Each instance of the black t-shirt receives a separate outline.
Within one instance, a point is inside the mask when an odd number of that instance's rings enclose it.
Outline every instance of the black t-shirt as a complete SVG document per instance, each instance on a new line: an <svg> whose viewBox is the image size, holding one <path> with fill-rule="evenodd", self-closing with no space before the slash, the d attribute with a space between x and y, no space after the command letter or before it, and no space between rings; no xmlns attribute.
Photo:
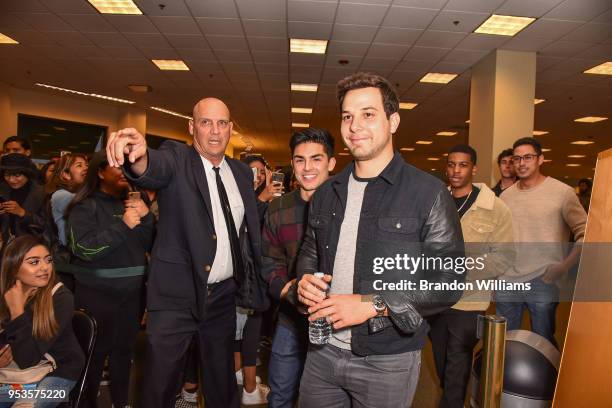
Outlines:
<svg viewBox="0 0 612 408"><path fill-rule="evenodd" d="M453 197L455 203L457 207L460 219L465 213L473 204L475 202L480 190L477 186L472 186L472 190L470 194L460 197Z"/></svg>

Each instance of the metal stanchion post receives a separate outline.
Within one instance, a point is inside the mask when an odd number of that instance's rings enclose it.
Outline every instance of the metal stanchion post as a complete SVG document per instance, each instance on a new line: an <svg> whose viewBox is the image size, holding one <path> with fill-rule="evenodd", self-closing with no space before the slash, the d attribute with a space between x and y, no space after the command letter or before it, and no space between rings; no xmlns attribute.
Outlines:
<svg viewBox="0 0 612 408"><path fill-rule="evenodd" d="M482 329L483 346L482 355L482 367L479 385L481 408L499 408L501 405L501 398L503 385L505 347L506 323L506 318L495 315L488 315L482 317L481 323L483 324Z"/></svg>

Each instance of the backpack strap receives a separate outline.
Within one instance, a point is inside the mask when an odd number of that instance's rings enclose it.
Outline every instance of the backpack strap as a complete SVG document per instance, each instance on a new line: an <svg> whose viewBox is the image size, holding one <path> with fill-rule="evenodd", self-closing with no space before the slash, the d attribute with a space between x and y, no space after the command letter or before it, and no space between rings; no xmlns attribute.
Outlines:
<svg viewBox="0 0 612 408"><path fill-rule="evenodd" d="M63 286L63 283L61 282L59 282L53 287L52 292L52 296L54 295L61 286Z"/></svg>

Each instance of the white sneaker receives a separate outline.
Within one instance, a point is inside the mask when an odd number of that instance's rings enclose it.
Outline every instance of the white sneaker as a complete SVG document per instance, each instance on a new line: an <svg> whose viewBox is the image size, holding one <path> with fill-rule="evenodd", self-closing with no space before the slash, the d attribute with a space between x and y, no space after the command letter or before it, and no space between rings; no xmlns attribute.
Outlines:
<svg viewBox="0 0 612 408"><path fill-rule="evenodd" d="M243 375L242 370L238 370L237 372L236 370L236 380L238 385L243 385ZM261 383L261 378L258 376L256 376L256 383L259 384Z"/></svg>
<svg viewBox="0 0 612 408"><path fill-rule="evenodd" d="M243 391L241 401L242 405L254 405L267 404L267 397L271 389L268 386L258 383L256 387L252 393L248 393L244 388Z"/></svg>
<svg viewBox="0 0 612 408"><path fill-rule="evenodd" d="M191 393L187 391L183 388L181 391L181 396L184 401L191 403L197 403L197 389L195 392Z"/></svg>

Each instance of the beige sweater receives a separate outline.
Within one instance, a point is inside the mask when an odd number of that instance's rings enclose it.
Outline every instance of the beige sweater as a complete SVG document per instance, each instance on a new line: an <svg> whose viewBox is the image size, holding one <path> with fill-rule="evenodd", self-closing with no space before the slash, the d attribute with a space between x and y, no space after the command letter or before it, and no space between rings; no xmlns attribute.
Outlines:
<svg viewBox="0 0 612 408"><path fill-rule="evenodd" d="M502 278L509 281L524 282L538 277L545 273L549 266L562 262L566 255L567 246L562 244L568 242L571 233L573 233L576 241L581 242L584 236L587 216L578 199L573 189L567 185L551 177L547 177L539 185L527 190L518 189L518 182L505 190L500 197L512 211L514 239L517 250L516 265Z"/></svg>

